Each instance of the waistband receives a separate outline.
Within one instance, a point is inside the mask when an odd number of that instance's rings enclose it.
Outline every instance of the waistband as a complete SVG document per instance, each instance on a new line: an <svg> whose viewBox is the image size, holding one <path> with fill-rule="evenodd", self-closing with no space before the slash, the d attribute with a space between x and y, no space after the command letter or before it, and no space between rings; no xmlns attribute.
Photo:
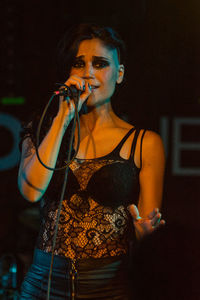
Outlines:
<svg viewBox="0 0 200 300"><path fill-rule="evenodd" d="M114 256L115 257L95 258L76 259L74 260L58 255L54 255L53 262L53 267L54 269L58 269L62 271L66 271L71 269L72 263L76 263L76 268L81 271L81 270L88 271L100 268L103 269L109 268L116 267L116 268L121 265L127 268L128 261L128 257L126 255ZM51 253L45 252L44 251L37 248L35 248L33 258L33 263L37 265L44 266L45 268L49 268L51 263L52 255Z"/></svg>

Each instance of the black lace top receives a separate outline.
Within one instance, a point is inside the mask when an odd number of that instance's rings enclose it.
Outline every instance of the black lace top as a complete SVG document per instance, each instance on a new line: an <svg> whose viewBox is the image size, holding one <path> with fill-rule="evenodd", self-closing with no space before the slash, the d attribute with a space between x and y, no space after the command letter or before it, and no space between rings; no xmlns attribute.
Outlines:
<svg viewBox="0 0 200 300"><path fill-rule="evenodd" d="M139 131L132 128L112 152L106 156L94 159L75 159L70 166L67 186L61 212L55 249L55 253L72 259L93 257L96 258L114 256L124 254L128 252L130 238L134 236L132 219L127 209L127 205L133 203L137 205L139 193L139 171L134 162L134 158L135 148ZM42 215L37 247L46 252L51 252L61 188L64 176L64 172L55 172L48 188L41 202L41 211ZM135 136L134 136L130 158L127 160L122 158L119 154L122 146L128 137L135 130Z"/></svg>

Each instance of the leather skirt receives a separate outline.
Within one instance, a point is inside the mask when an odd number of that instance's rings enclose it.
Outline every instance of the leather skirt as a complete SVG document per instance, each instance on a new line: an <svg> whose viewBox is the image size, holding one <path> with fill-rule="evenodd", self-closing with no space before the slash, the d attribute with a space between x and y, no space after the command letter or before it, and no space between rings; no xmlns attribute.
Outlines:
<svg viewBox="0 0 200 300"><path fill-rule="evenodd" d="M54 257L52 274L51 279L50 300L71 300L80 299L106 300L110 299L115 300L131 300L129 290L129 283L128 260L126 256L122 256L103 258L97 258L79 259L75 261L61 256L55 255ZM21 286L21 300L37 300L47 299L48 282L50 265L51 265L51 253L47 253L35 248L33 262Z"/></svg>

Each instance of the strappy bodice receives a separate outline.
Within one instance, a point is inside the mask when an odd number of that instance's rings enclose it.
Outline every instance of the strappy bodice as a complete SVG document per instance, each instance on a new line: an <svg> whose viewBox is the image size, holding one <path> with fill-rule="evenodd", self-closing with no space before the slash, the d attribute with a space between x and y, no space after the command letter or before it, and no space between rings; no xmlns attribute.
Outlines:
<svg viewBox="0 0 200 300"><path fill-rule="evenodd" d="M137 140L140 130L132 128L124 137L115 148L115 149L105 156L93 159L76 159L71 163L68 178L68 182L63 203L56 246L56 253L70 258L105 257L118 255L127 253L128 249L128 243L133 225L127 206L132 203L137 205L139 194L139 171L134 162L134 156ZM38 241L38 248L50 252L52 248L52 238L54 230L58 203L60 194L59 193L62 183L63 175L55 173L44 198L41 202L43 216L43 220ZM125 142L134 130L135 132L129 159L125 159L120 156L120 151Z"/></svg>

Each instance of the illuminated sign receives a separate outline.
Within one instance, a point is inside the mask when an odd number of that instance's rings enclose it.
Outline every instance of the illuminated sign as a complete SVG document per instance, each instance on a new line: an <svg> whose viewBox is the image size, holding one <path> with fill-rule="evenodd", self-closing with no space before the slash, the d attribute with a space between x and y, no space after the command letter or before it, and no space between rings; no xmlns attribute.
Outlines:
<svg viewBox="0 0 200 300"><path fill-rule="evenodd" d="M0 104L7 105L23 105L25 102L25 98L23 97L4 97L2 98L1 98L0 102L2 103Z"/></svg>
<svg viewBox="0 0 200 300"><path fill-rule="evenodd" d="M8 153L4 156L0 157L0 171L3 171L8 170L14 167L18 164L20 155L19 148L19 136L21 128L21 124L19 120L11 115L9 114L4 113L0 113L0 126L4 127L11 132L13 140L13 146L10 152Z"/></svg>
<svg viewBox="0 0 200 300"><path fill-rule="evenodd" d="M200 170L199 159L196 159L194 165L194 157L200 157L200 142L195 141L191 138L188 140L183 139L184 128L188 128L191 136L192 137L192 133L191 125L193 129L196 128L195 132L199 132L200 124L200 118L188 117L180 118L182 117L174 117L172 121L171 128L171 135L170 132L170 123L168 117L162 117L160 121L160 132L164 145L166 153L167 155L170 145L169 140L171 140L172 149L171 156L172 171L172 175L179 176L200 176ZM182 157L184 152L189 154L185 160ZM195 137L200 141L200 135L196 134ZM185 162L187 161L187 167Z"/></svg>

